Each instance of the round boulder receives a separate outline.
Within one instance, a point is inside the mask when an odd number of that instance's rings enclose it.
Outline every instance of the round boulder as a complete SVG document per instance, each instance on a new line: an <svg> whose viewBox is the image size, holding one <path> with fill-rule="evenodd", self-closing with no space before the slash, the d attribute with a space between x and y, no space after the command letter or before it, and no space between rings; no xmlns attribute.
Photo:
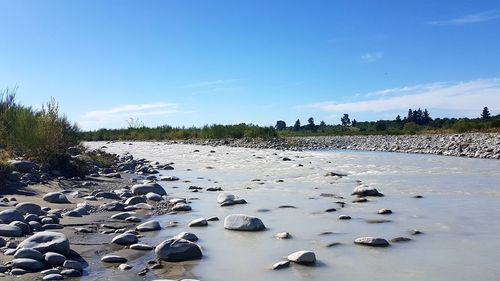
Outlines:
<svg viewBox="0 0 500 281"><path fill-rule="evenodd" d="M141 224L136 227L136 230L140 232L153 231L161 230L161 227L159 222L155 220L151 220Z"/></svg>
<svg viewBox="0 0 500 281"><path fill-rule="evenodd" d="M158 258L168 262L179 262L188 260L201 259L202 257L202 253L200 247L196 244L190 241L183 239L170 239L162 242L155 248L155 252Z"/></svg>
<svg viewBox="0 0 500 281"><path fill-rule="evenodd" d="M42 211L40 205L34 203L28 202L23 202L16 205L16 210L18 210L22 215L29 214L42 215Z"/></svg>
<svg viewBox="0 0 500 281"><path fill-rule="evenodd" d="M162 186L157 183L146 183L144 184L137 184L133 186L132 185L131 191L136 195L142 195L151 192L161 195L168 195L165 191Z"/></svg>
<svg viewBox="0 0 500 281"><path fill-rule="evenodd" d="M316 261L316 257L313 251L298 251L288 255L287 259L289 260L289 261L301 264L310 264L315 262Z"/></svg>
<svg viewBox="0 0 500 281"><path fill-rule="evenodd" d="M70 203L70 202L65 195L59 192L53 192L51 193L47 193L44 197L43 195L43 200L48 202L51 203L61 204Z"/></svg>
<svg viewBox="0 0 500 281"><path fill-rule="evenodd" d="M0 222L6 224L10 223L13 221L24 221L24 217L23 216L18 210L14 209L7 209L0 212Z"/></svg>

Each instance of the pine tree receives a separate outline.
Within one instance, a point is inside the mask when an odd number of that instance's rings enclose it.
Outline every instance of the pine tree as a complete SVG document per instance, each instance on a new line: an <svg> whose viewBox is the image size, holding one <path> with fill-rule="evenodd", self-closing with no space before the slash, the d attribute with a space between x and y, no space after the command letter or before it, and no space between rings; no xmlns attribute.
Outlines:
<svg viewBox="0 0 500 281"><path fill-rule="evenodd" d="M297 119L293 127L294 132L295 131L299 131L301 128L301 124L299 119Z"/></svg>
<svg viewBox="0 0 500 281"><path fill-rule="evenodd" d="M483 120L487 120L490 119L491 115L489 111L488 107L484 107L482 112L481 117Z"/></svg>

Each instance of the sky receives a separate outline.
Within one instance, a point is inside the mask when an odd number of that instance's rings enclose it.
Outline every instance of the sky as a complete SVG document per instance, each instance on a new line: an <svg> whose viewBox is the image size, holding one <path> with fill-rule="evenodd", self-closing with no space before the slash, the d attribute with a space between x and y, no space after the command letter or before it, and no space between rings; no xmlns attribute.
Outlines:
<svg viewBox="0 0 500 281"><path fill-rule="evenodd" d="M344 112L358 121L396 118L398 114L404 116L409 108L427 108L432 117L478 117L486 105L493 115L500 114L500 1L422 0L353 1L291 0L197 0L134 1L126 0L31 0L0 0L1 23L0 28L0 89L17 87L17 101L38 108L53 97L59 102L61 112L85 130L127 127L131 117L146 125L199 126L207 124L234 124L243 122L264 125L273 125L280 119L291 125L299 118L304 124L312 116L316 123L338 124Z"/></svg>

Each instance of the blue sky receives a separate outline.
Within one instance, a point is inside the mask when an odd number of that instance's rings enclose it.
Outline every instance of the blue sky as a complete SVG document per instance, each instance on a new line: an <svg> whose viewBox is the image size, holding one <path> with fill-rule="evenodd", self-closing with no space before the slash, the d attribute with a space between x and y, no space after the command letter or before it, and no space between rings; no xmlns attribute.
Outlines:
<svg viewBox="0 0 500 281"><path fill-rule="evenodd" d="M85 129L126 126L128 117L138 118L147 125L197 126L215 123L229 124L243 122L272 126L279 118L291 125L299 117L303 123L311 116L328 124L338 124L343 112L358 120L393 119L396 114L405 114L408 108L428 108L432 117L455 116L476 117L486 105L494 115L500 113L500 1L321 1L258 0L196 1L153 1L101 0L47 1L0 0L1 23L0 28L0 88L18 86L18 101L38 107L53 96L59 102L62 112Z"/></svg>

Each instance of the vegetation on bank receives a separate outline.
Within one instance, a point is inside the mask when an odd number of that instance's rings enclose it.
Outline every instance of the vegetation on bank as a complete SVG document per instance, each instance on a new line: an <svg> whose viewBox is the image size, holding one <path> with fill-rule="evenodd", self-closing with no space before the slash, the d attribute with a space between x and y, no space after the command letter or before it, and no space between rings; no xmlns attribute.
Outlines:
<svg viewBox="0 0 500 281"><path fill-rule="evenodd" d="M278 137L277 130L272 127L262 127L255 125L242 123L235 125L207 125L201 128L191 127L192 128L174 127L166 125L152 128L144 126L130 126L126 129L101 129L94 131L82 132L80 135L81 139L87 141L112 140L149 140L178 139L219 139L232 138L236 139L248 137L249 138L262 138L266 139Z"/></svg>
<svg viewBox="0 0 500 281"><path fill-rule="evenodd" d="M59 109L56 101L52 99L39 110L17 103L15 97L16 89L7 89L0 92L0 170L8 166L8 159L21 156L26 159L35 160L41 164L50 164L60 162L60 158L65 154L67 148L77 145L79 142L78 127L67 120L65 116L59 114Z"/></svg>

